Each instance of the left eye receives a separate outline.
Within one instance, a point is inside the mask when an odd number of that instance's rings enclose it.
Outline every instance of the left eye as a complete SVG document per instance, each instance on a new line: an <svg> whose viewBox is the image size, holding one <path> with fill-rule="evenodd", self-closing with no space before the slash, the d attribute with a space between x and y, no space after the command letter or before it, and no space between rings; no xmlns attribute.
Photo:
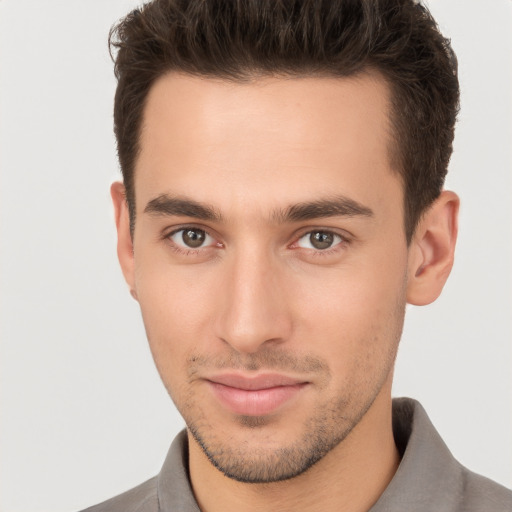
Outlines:
<svg viewBox="0 0 512 512"><path fill-rule="evenodd" d="M318 230L316 231L312 231L307 233L303 236L297 241L297 245L302 248L318 250L325 250L337 245L343 241L341 236L331 232L327 231Z"/></svg>
<svg viewBox="0 0 512 512"><path fill-rule="evenodd" d="M214 242L213 238L209 235L203 230L196 228L184 228L174 232L169 238L178 246L183 248L194 249L199 248L210 245Z"/></svg>

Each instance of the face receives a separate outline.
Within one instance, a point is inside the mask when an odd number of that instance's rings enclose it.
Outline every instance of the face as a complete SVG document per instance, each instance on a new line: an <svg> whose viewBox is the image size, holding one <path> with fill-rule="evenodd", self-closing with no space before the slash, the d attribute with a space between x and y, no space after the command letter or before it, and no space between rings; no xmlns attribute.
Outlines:
<svg viewBox="0 0 512 512"><path fill-rule="evenodd" d="M404 317L408 252L404 234L402 185L389 160L388 89L380 78L368 75L347 79L309 78L296 79L266 78L243 84L169 74L153 85L148 98L135 177L136 214L132 265L124 273L140 305L151 349L164 384L186 422L192 443L197 443L215 466L235 480L255 482L278 481L301 473L342 442L378 402L389 398L391 375Z"/></svg>

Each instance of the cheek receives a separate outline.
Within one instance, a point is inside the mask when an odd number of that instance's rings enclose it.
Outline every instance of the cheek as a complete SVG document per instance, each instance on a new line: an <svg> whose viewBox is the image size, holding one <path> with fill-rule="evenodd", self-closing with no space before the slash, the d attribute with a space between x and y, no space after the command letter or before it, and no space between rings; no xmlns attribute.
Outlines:
<svg viewBox="0 0 512 512"><path fill-rule="evenodd" d="M327 361L338 366L338 374L347 376L358 372L357 367L377 365L394 357L403 324L405 308L405 273L404 266L396 263L387 266L383 261L381 265L363 264L331 270L321 279L303 281L301 288L293 296L301 298L296 302L295 311L301 311L301 320L298 324L301 332L299 337L304 340L316 340L308 347L322 354Z"/></svg>
<svg viewBox="0 0 512 512"><path fill-rule="evenodd" d="M155 362L164 381L168 380L177 372L185 371L187 358L196 350L201 341L208 338L208 325L211 325L212 308L215 303L215 285L207 281L195 268L174 267L165 262L161 264L153 259L149 261L140 258L136 268L136 289L147 336Z"/></svg>
<svg viewBox="0 0 512 512"><path fill-rule="evenodd" d="M168 249L160 247L153 248L152 246L144 247L138 251L135 263L135 281L138 299L144 315L150 329L157 328L169 332L179 331L186 335L189 330L198 324L208 312L208 304L212 303L212 297L215 293L216 287L211 278L216 274L202 264L190 265L173 263Z"/></svg>

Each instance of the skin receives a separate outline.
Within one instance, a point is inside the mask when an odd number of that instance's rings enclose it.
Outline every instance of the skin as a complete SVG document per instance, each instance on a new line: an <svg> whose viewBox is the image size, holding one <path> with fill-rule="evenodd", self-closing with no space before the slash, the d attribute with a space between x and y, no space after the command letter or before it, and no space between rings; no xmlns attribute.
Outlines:
<svg viewBox="0 0 512 512"><path fill-rule="evenodd" d="M458 197L446 190L423 217L409 246L404 236L403 186L389 159L392 142L388 118L389 90L380 76L370 73L347 79L311 78L261 78L244 84L172 74L162 77L152 86L145 109L140 155L135 170L136 222L132 239L122 183L112 185L119 241L118 254L130 291L140 305L149 341L159 374L188 427L190 479L202 511L259 510L368 510L387 486L399 463L391 427L391 381L407 303L428 304L439 295L452 266L457 227ZM226 407L211 386L211 379L226 372L248 379L271 372L302 383L289 399L266 414L241 414ZM183 240L184 227L196 237L204 233L204 243L192 249ZM311 207L302 217L289 214L305 204L322 202L313 215ZM310 235L329 236L325 250L312 245Z"/></svg>

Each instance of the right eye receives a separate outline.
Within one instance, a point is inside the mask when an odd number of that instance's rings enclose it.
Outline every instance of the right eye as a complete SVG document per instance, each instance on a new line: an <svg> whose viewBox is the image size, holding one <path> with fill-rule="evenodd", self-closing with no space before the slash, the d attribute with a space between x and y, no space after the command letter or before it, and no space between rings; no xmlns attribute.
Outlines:
<svg viewBox="0 0 512 512"><path fill-rule="evenodd" d="M192 227L187 227L175 231L168 236L169 239L180 248L189 249L197 249L209 246L214 245L214 239L205 231L201 229Z"/></svg>

